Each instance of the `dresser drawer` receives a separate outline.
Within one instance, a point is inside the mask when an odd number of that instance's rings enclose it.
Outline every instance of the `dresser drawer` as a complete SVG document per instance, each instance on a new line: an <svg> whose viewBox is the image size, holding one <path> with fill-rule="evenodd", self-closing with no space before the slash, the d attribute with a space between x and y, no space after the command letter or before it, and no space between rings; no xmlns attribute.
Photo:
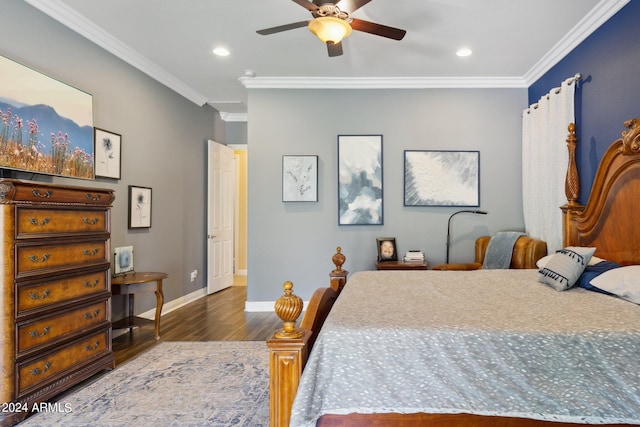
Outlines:
<svg viewBox="0 0 640 427"><path fill-rule="evenodd" d="M41 245L16 244L16 269L18 278L28 275L90 266L105 263L109 263L109 255L108 251L109 247L108 241L103 238L98 240L93 240L64 242Z"/></svg>
<svg viewBox="0 0 640 427"><path fill-rule="evenodd" d="M108 232L108 214L106 210L80 210L58 209L41 209L25 207L17 207L16 232L17 238L72 234L103 233Z"/></svg>
<svg viewBox="0 0 640 427"><path fill-rule="evenodd" d="M83 274L56 280L46 281L41 281L35 284L20 284L18 287L16 304L18 318L31 311L49 307L54 304L58 304L104 293L109 291L108 282L109 270L104 270L92 273Z"/></svg>
<svg viewBox="0 0 640 427"><path fill-rule="evenodd" d="M110 351L109 338L109 329L103 331L92 335L88 337L74 342L53 352L47 354L34 360L27 362L19 363L17 369L17 384L18 398L22 397L30 391L46 382L66 373L73 369L78 368L89 360L100 356Z"/></svg>
<svg viewBox="0 0 640 427"><path fill-rule="evenodd" d="M32 203L52 203L82 205L97 205L108 206L112 203L114 196L112 190L79 187L67 186L57 186L43 185L39 183L26 181L4 181L9 184L14 184L13 188L6 193L5 198L11 200Z"/></svg>
<svg viewBox="0 0 640 427"><path fill-rule="evenodd" d="M27 323L19 324L17 328L18 340L17 350L19 355L23 352L37 346L43 346L47 344L97 327L102 323L104 327L107 321L109 305L107 300L53 315ZM105 326L110 326L107 322Z"/></svg>

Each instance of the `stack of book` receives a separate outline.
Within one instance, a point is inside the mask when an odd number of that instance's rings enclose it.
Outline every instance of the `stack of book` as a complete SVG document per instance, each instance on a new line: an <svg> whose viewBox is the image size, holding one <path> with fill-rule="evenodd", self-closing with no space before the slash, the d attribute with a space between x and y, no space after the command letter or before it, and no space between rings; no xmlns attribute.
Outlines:
<svg viewBox="0 0 640 427"><path fill-rule="evenodd" d="M410 250L405 253L405 255L403 259L404 262L424 262L425 260L425 256L423 252L418 250Z"/></svg>

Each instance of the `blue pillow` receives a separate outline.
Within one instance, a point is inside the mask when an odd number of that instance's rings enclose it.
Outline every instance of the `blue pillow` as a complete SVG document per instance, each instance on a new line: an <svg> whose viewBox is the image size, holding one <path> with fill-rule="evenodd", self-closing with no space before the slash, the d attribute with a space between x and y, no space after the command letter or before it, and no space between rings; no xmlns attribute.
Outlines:
<svg viewBox="0 0 640 427"><path fill-rule="evenodd" d="M576 285L582 288L592 291L603 293L609 295L614 295L610 293L594 286L590 284L591 280L603 273L612 269L621 267L621 265L614 262L605 260L598 263L590 266L588 265L577 281Z"/></svg>

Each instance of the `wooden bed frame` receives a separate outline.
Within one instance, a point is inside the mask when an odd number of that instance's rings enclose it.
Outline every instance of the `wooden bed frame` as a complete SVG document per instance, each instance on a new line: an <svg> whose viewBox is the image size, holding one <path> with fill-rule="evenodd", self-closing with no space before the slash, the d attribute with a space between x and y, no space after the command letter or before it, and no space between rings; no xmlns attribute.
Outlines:
<svg viewBox="0 0 640 427"><path fill-rule="evenodd" d="M606 151L599 165L587 204L583 206L577 202L579 195L579 181L575 158L576 139L574 123L570 124L567 142L569 153L569 161L565 184L567 204L561 207L563 219L563 246L593 246L597 247L596 256L625 265L640 264L640 228L637 224L640 208L640 119L633 119L624 123L626 130ZM336 267L330 274L330 286L316 290L310 301L299 329L295 328L295 323L302 310L302 300L293 294L291 282L284 283L285 295L276 302L276 312L283 321L284 328L276 333L267 343L270 354L270 426L275 427L288 427L291 408L302 372L316 335L347 280L348 272L342 269L345 258L339 247L332 259ZM517 418L482 416L466 414L392 414L377 414L322 415L316 426L410 426L483 427L584 426L584 424L563 423Z"/></svg>

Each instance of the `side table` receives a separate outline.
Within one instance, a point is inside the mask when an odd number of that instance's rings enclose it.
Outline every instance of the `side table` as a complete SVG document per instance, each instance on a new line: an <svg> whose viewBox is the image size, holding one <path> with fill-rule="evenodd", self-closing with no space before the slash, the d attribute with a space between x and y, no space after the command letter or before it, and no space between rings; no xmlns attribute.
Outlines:
<svg viewBox="0 0 640 427"><path fill-rule="evenodd" d="M159 339L160 322L164 298L162 288L162 280L168 277L167 273L157 272L138 272L114 277L111 279L111 289L113 295L128 295L128 309L129 315L125 318L113 323L112 329L129 329L150 324L155 324L155 338ZM155 292L157 301L155 315L155 321L134 316L134 294L138 292Z"/></svg>
<svg viewBox="0 0 640 427"><path fill-rule="evenodd" d="M409 262L401 261L377 261L376 266L377 270L427 270L428 265L427 261L407 261Z"/></svg>

